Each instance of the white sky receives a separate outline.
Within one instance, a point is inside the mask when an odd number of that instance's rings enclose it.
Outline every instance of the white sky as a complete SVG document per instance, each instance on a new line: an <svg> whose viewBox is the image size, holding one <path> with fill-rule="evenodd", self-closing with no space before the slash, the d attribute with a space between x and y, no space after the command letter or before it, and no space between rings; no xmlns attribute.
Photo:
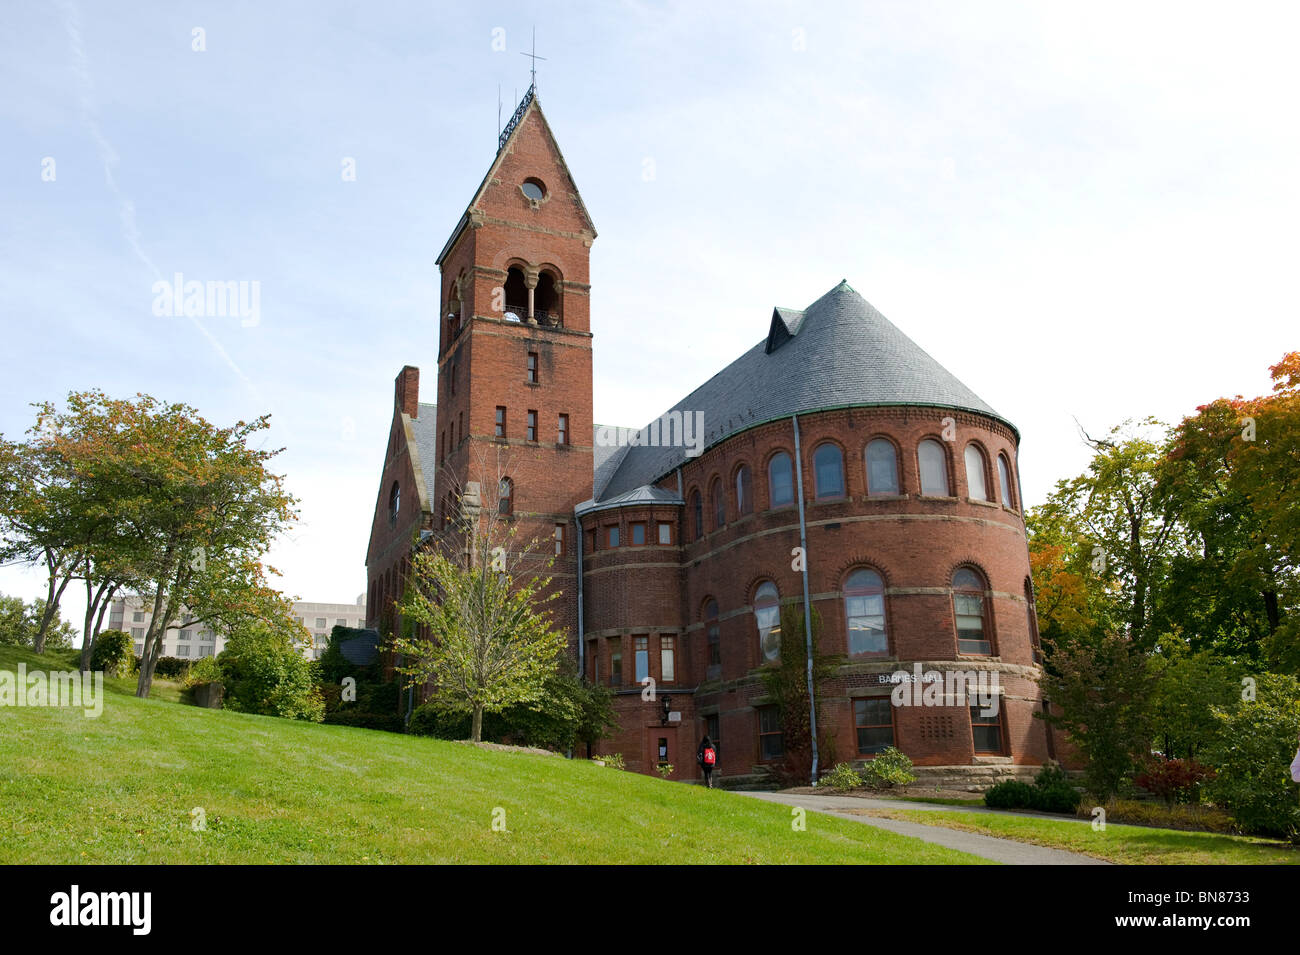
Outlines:
<svg viewBox="0 0 1300 955"><path fill-rule="evenodd" d="M1300 241L1297 9L1283 4L1100 3L580 4L287 3L138 3L127 6L57 2L5 5L0 14L0 306L6 362L0 384L0 432L14 437L32 423L29 403L88 387L190 402L216 423L272 412L279 466L302 501L302 522L271 554L287 592L312 601L349 601L364 590L364 556L398 368L418 364L432 392L437 309L434 259L494 155L498 83L507 116L527 83L529 29L537 24L541 101L600 233L592 253L596 420L639 426L763 337L773 304L802 308L843 278L1023 432L1020 465L1029 504L1087 464L1071 416L1096 433L1132 415L1175 419L1216 396L1267 391L1267 366L1298 345L1294 281ZM194 279L260 281L261 322L156 318L151 284L178 271ZM0 593L40 594L39 573L0 568ZM341 180L342 158L356 159L357 182ZM41 181L44 158L56 160L56 181ZM193 28L205 30L206 51L192 50Z"/></svg>

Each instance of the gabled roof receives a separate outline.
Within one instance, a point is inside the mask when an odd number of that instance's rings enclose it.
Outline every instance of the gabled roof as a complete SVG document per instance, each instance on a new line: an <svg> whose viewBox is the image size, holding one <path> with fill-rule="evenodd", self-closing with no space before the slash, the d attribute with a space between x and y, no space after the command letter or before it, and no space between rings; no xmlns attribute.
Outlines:
<svg viewBox="0 0 1300 955"><path fill-rule="evenodd" d="M984 402L888 320L844 280L803 311L775 309L768 336L678 403L669 413L703 414L704 450L738 431L792 415L833 408L880 406L925 406L970 411L998 419L1016 431L1013 425ZM640 445L627 447L603 486L597 481L595 501L603 503L644 485L652 484L686 461L688 448Z"/></svg>
<svg viewBox="0 0 1300 955"><path fill-rule="evenodd" d="M769 354L797 334L802 323L805 313L799 310L785 309L779 307L774 308L765 351Z"/></svg>
<svg viewBox="0 0 1300 955"><path fill-rule="evenodd" d="M419 486L422 510L432 514L432 495L437 467L437 425L435 404L419 402L417 418L409 419L410 434L414 441L413 464L419 464L416 469L417 485Z"/></svg>
<svg viewBox="0 0 1300 955"><path fill-rule="evenodd" d="M552 130L542 110L534 88L530 85L501 138L496 156L458 223L434 262L439 267L470 221L471 213L482 199L513 142L520 136L530 117L535 114L555 154L559 167L567 179L578 209L593 238L597 233L588 211L583 202Z"/></svg>

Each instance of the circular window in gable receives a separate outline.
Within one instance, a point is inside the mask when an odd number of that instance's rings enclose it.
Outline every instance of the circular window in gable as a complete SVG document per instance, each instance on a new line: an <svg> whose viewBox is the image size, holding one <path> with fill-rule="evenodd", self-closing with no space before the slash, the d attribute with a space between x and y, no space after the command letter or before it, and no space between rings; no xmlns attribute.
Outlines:
<svg viewBox="0 0 1300 955"><path fill-rule="evenodd" d="M525 196L534 202L542 200L545 196L545 186L539 179L533 178L529 178L522 183L521 189Z"/></svg>

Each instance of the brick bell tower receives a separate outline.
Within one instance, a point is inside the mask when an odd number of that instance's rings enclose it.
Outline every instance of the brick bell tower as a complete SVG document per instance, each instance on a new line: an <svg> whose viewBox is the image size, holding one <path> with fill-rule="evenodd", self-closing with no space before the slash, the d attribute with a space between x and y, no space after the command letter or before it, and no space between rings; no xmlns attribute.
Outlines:
<svg viewBox="0 0 1300 955"><path fill-rule="evenodd" d="M550 574L565 596L550 605L555 621L576 641L576 533L572 509L593 493L593 409L589 258L596 232L533 88L529 88L500 137L497 153L485 177L437 259L441 275L438 363L438 466L432 502L436 529L454 514L458 489L478 481L484 506L504 509L523 540L538 538L540 551L557 554Z"/></svg>

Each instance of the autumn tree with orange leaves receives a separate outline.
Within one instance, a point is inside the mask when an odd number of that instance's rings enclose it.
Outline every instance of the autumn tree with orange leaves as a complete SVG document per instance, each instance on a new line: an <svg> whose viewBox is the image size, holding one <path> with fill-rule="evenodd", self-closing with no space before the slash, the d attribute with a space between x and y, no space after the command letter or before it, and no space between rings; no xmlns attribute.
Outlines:
<svg viewBox="0 0 1300 955"><path fill-rule="evenodd" d="M1291 352L1270 369L1273 393L1255 398L1221 398L1201 406L1174 429L1162 483L1194 545L1189 554L1171 565L1166 603L1155 619L1166 629L1182 631L1196 637L1215 635L1218 650L1249 658L1282 672L1300 672L1300 442L1300 352Z"/></svg>

